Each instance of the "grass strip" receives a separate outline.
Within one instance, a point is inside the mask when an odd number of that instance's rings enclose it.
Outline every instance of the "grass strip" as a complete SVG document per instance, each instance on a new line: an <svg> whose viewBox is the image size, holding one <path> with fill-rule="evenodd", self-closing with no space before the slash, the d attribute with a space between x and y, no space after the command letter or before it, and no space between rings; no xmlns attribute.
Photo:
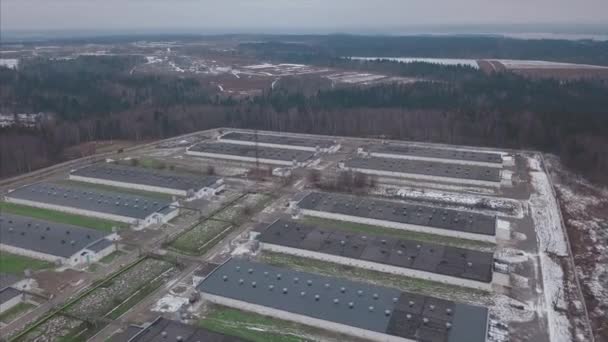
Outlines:
<svg viewBox="0 0 608 342"><path fill-rule="evenodd" d="M32 218L73 225L90 228L107 232L112 232L112 227L116 227L120 229L128 228L129 225L126 223L107 220L79 215L65 213L53 210L33 207L19 204L4 202L0 202L0 211L12 214L30 217Z"/></svg>

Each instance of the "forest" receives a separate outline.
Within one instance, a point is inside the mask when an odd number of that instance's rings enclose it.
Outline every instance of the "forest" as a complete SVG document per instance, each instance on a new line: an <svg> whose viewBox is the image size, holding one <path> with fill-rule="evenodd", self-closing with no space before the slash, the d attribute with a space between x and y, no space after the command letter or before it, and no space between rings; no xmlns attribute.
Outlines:
<svg viewBox="0 0 608 342"><path fill-rule="evenodd" d="M138 57L116 56L85 56L70 60L55 61L40 59L29 60L17 70L0 67L0 112L53 112L52 119L44 120L35 127L0 128L0 177L7 177L62 161L67 148L91 141L121 139L137 141L164 138L197 130L219 127L237 127L338 135L376 137L497 147L534 149L558 154L566 165L595 181L608 184L608 83L600 81L578 81L534 80L508 73L486 75L472 68L437 66L420 63L405 66L399 63L371 62L361 64L362 68L390 70L402 75L425 75L435 81L358 87L321 88L311 93L304 93L285 88L269 89L259 96L239 99L220 97L214 89L209 89L196 78L184 76L128 74Z"/></svg>

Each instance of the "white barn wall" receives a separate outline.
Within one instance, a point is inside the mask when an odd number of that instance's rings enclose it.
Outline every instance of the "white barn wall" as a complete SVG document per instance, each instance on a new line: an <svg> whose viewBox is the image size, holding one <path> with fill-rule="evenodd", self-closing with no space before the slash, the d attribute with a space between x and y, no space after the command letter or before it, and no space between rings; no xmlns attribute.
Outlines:
<svg viewBox="0 0 608 342"><path fill-rule="evenodd" d="M14 307L23 301L23 293L1 304L0 305L0 314L1 314L10 309Z"/></svg>
<svg viewBox="0 0 608 342"><path fill-rule="evenodd" d="M487 162L473 161L454 159L435 158L431 157L425 157L406 155L388 153L370 152L361 151L360 153L368 155L374 157L389 158L396 159L417 160L426 161L439 162L464 165L479 166L498 168L502 168L504 164L500 163L493 163Z"/></svg>
<svg viewBox="0 0 608 342"><path fill-rule="evenodd" d="M68 179L72 180L90 183L99 184L117 187L135 189L145 191L163 193L179 196L186 196L188 191L183 190L161 187L146 185L131 183L122 182L109 180L98 178L87 177L70 174Z"/></svg>
<svg viewBox="0 0 608 342"><path fill-rule="evenodd" d="M314 152L318 151L316 147L299 146L291 145L278 144L268 143L258 143L257 145L261 147L277 148L297 150ZM254 142L244 141L229 139L219 138L218 140L221 142L242 145L250 146L254 146L257 144ZM323 151L328 149L319 149Z"/></svg>
<svg viewBox="0 0 608 342"><path fill-rule="evenodd" d="M189 155L207 158L216 159L222 159L239 161L252 162L256 162L256 159L252 157L247 157L231 155L215 153L209 153L205 152L193 151L187 149L185 154ZM319 159L310 159L303 162L299 162L279 160L272 159L258 158L258 161L263 164L302 167L309 165L314 165L319 163Z"/></svg>
<svg viewBox="0 0 608 342"><path fill-rule="evenodd" d="M67 213L93 217L127 223L135 225L135 229L142 229L151 224L158 223L166 223L178 215L180 210L177 208L168 215L163 215L157 212L153 213L144 219L140 220L140 219L105 213L88 210L45 203L15 198L6 195L5 200L8 202L30 206L58 211Z"/></svg>
<svg viewBox="0 0 608 342"><path fill-rule="evenodd" d="M116 221L128 223L132 224L137 223L137 219L123 216L104 213L81 209L70 207L55 205L46 203L14 198L9 196L5 197L6 201L8 202L41 208L46 209L54 210L62 212L81 215L85 216L89 216Z"/></svg>
<svg viewBox="0 0 608 342"><path fill-rule="evenodd" d="M399 172L387 171L371 169L357 168L348 167L343 164L343 169L349 170L355 172L359 172L367 174L400 178L410 178L426 180L430 180L438 182L456 183L473 185L495 187L501 187L501 182L484 181L480 180L466 179L447 177L443 177Z"/></svg>
<svg viewBox="0 0 608 342"><path fill-rule="evenodd" d="M346 215L319 211L300 208L300 214L336 220L359 223L370 225L411 231L452 237L473 240L496 243L496 236L485 235L479 234L448 230L426 226L415 225L396 222Z"/></svg>
<svg viewBox="0 0 608 342"><path fill-rule="evenodd" d="M213 303L259 314L279 318L277 319L287 320L310 326L332 331L359 338L364 338L372 341L383 342L415 342L417 341L363 329L351 326L314 318L268 307L249 303L242 301L202 292L201 295L202 298Z"/></svg>
<svg viewBox="0 0 608 342"><path fill-rule="evenodd" d="M40 260L48 261L53 263L58 262L64 265L67 261L67 259L62 257L26 249L21 248L5 244L0 244L0 250L10 253L27 257Z"/></svg>
<svg viewBox="0 0 608 342"><path fill-rule="evenodd" d="M377 263L369 261L356 259L311 251L261 242L260 241L261 248L265 250L308 258L362 268L409 277L417 278L427 280L453 285L473 288L485 291L492 291L492 282L488 283L455 277L448 276L430 272L412 269Z"/></svg>

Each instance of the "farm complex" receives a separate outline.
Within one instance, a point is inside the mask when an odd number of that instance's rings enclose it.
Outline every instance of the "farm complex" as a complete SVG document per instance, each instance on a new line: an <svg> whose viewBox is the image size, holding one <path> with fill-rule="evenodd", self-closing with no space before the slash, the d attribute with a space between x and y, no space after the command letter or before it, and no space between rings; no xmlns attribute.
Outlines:
<svg viewBox="0 0 608 342"><path fill-rule="evenodd" d="M224 128L213 129L73 161L1 182L0 223L1 277L0 292L0 333L10 341L227 341L414 341L447 342L567 341L573 336L589 336L585 311L565 305L580 297L556 202L540 155L534 151L492 150L483 148Z"/></svg>

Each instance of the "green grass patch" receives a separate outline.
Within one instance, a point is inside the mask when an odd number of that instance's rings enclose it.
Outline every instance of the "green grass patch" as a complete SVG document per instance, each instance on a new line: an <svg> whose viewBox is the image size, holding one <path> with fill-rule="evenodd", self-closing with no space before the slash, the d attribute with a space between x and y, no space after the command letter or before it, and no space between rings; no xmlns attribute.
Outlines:
<svg viewBox="0 0 608 342"><path fill-rule="evenodd" d="M202 224L198 225L186 232L182 234L170 244L170 247L178 251L193 255L202 255L201 251L207 243L219 235L230 226L230 223L212 220L205 220Z"/></svg>
<svg viewBox="0 0 608 342"><path fill-rule="evenodd" d="M141 288L134 294L107 314L106 317L112 319L116 319L122 315L161 286L165 280L161 277L152 281Z"/></svg>
<svg viewBox="0 0 608 342"><path fill-rule="evenodd" d="M27 268L33 271L43 269L51 268L54 266L52 263L22 256L2 251L0 254L0 272L3 273L18 274L22 274Z"/></svg>
<svg viewBox="0 0 608 342"><path fill-rule="evenodd" d="M397 288L403 291L418 293L431 296L446 298L452 298L455 294L461 298L470 298L474 301L483 302L490 297L486 291L446 284L425 280L375 271L323 261L277 253L264 251L259 257L260 261L276 266L282 267L334 277L337 275L356 281L372 283L376 285Z"/></svg>
<svg viewBox="0 0 608 342"><path fill-rule="evenodd" d="M8 310L1 314L0 315L0 322L8 323L35 307L36 306L30 303L22 302L12 308Z"/></svg>
<svg viewBox="0 0 608 342"><path fill-rule="evenodd" d="M107 220L72 214L65 213L53 210L46 209L5 202L0 202L0 211L17 215L26 216L38 219L51 221L55 222L80 226L108 232L112 232L112 227L116 227L120 229L128 228L129 225L126 223Z"/></svg>
<svg viewBox="0 0 608 342"><path fill-rule="evenodd" d="M289 342L310 341L306 336L313 328L253 313L246 312L216 305L212 307L207 317L199 321L199 325L210 330L229 335L239 337L254 342Z"/></svg>
<svg viewBox="0 0 608 342"><path fill-rule="evenodd" d="M126 253L119 250L117 250L99 260L99 262L106 264L110 264L112 262L116 259L126 254Z"/></svg>
<svg viewBox="0 0 608 342"><path fill-rule="evenodd" d="M384 235L393 237L430 243L434 243L456 247L480 250L485 251L492 251L496 248L494 244L487 242L449 237L439 235L403 230L363 224L352 222L327 219L310 216L304 216L302 221L307 224L335 229L344 231L369 234Z"/></svg>
<svg viewBox="0 0 608 342"><path fill-rule="evenodd" d="M97 184L72 180L63 180L56 182L69 186L73 186L84 187L98 190L102 191L119 192L132 195L142 196L160 199L166 200L170 200L173 196L167 194L147 191L130 188L120 187L111 186L102 184Z"/></svg>

